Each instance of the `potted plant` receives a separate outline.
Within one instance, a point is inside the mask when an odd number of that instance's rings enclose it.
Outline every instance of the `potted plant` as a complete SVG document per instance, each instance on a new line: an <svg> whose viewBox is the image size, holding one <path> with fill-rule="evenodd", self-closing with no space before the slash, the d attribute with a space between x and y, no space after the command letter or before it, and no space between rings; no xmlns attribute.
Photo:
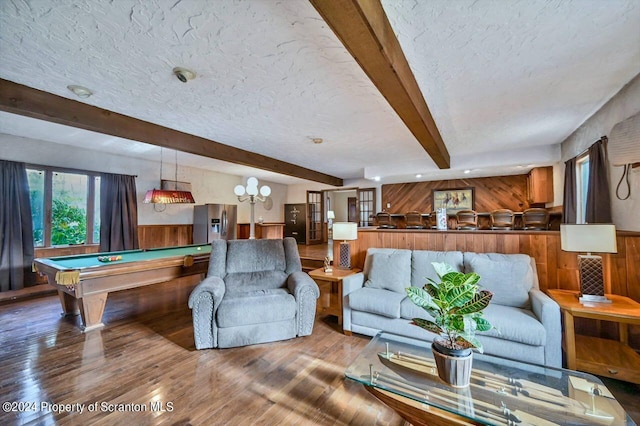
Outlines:
<svg viewBox="0 0 640 426"><path fill-rule="evenodd" d="M433 262L433 266L440 279L439 283L431 279L423 288L411 287L406 289L408 296L413 303L422 308L433 317L433 321L414 317L411 323L440 336L433 340L432 349L440 378L455 387L464 387L469 385L472 361L472 348L482 353L483 349L481 342L475 337L475 332L491 330L492 326L483 316L482 311L488 306L493 294L486 290L480 290L478 284L480 277L477 273L462 273L455 270L450 264Z"/></svg>

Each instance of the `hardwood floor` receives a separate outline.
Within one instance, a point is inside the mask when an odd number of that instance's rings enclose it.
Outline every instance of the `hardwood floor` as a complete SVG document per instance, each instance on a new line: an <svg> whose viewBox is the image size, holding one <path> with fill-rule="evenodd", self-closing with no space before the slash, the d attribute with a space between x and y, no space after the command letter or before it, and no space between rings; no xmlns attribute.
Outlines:
<svg viewBox="0 0 640 426"><path fill-rule="evenodd" d="M344 371L369 340L362 337L348 337L340 334L334 318L318 318L312 336L286 341L234 349L195 351L191 314L186 302L194 284L184 280L180 283L167 283L109 294L105 315L106 328L83 334L76 326L77 318L62 318L60 305L57 295L0 305L0 393L2 401L36 402L37 406L22 407L23 413L0 413L0 424L86 424L187 425L260 424L265 425L314 424L399 425L403 423L395 413L367 393L360 385L344 379ZM41 404L84 404L84 412L52 412ZM165 411L151 411L154 404L162 403ZM97 402L98 409L90 413L89 405ZM115 404L139 404L134 407Z"/></svg>
<svg viewBox="0 0 640 426"><path fill-rule="evenodd" d="M400 417L357 384L344 378L344 371L370 339L360 336L344 337L333 317L318 317L311 336L280 342L232 349L196 351L194 346L191 312L187 306L188 295L198 279L190 277L181 281L139 288L110 294L107 303L104 329L82 334L76 325L79 318L62 318L58 296L49 296L0 305L0 402L15 401L37 403L21 408L23 412L0 412L0 425L68 425L87 424L110 425L118 424L153 425L347 425L402 425ZM607 385L638 423L640 418L637 396L640 392L640 386L610 380ZM84 410L78 413L78 407L42 406L48 404L81 404ZM98 408L89 412L90 404L96 403ZM53 413L52 408L64 409Z"/></svg>

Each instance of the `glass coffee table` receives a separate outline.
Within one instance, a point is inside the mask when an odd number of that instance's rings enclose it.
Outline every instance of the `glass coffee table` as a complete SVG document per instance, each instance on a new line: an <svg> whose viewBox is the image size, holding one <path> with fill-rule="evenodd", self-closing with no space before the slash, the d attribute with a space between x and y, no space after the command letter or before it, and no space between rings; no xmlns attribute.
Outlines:
<svg viewBox="0 0 640 426"><path fill-rule="evenodd" d="M585 425L636 425L602 382L592 375L570 370L550 368L474 353L472 377L470 386L463 388L453 388L438 378L429 343L385 333L379 333L368 344L352 365L346 371L346 377L363 384L367 390L396 411L403 418L415 426L424 425Z"/></svg>

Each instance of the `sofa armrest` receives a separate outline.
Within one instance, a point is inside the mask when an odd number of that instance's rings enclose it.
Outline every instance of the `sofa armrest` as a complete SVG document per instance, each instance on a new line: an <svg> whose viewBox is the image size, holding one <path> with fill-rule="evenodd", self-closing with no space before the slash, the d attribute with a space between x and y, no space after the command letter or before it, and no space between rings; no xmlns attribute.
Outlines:
<svg viewBox="0 0 640 426"><path fill-rule="evenodd" d="M188 302L188 306L193 310L192 314L193 320L196 349L217 348L217 326L215 320L216 316L215 314L225 294L225 286L224 282L221 278L214 276L210 276L197 285L190 295Z"/></svg>
<svg viewBox="0 0 640 426"><path fill-rule="evenodd" d="M297 304L296 327L296 336L307 336L312 333L315 317L317 300L320 295L319 289L316 283L307 273L301 271L297 271L290 274L287 279L287 287L295 299Z"/></svg>
<svg viewBox="0 0 640 426"><path fill-rule="evenodd" d="M357 273L343 278L342 282L343 288L342 300L343 320L343 331L346 335L352 333L351 310L349 302L349 294L358 289L363 287L365 280L365 276L363 272Z"/></svg>
<svg viewBox="0 0 640 426"><path fill-rule="evenodd" d="M343 281L343 297L355 290L363 287L365 280L365 276L363 272L360 272L343 278L342 283Z"/></svg>
<svg viewBox="0 0 640 426"><path fill-rule="evenodd" d="M320 295L318 286L315 282L307 273L301 271L297 271L290 274L287 278L287 287L290 293L293 294L296 299L305 291L310 291L313 296L317 299Z"/></svg>
<svg viewBox="0 0 640 426"><path fill-rule="evenodd" d="M562 367L562 352L561 348L562 340L562 331L559 305L547 295L541 291L535 288L530 290L529 295L533 312L546 330L545 359L545 365L558 368Z"/></svg>

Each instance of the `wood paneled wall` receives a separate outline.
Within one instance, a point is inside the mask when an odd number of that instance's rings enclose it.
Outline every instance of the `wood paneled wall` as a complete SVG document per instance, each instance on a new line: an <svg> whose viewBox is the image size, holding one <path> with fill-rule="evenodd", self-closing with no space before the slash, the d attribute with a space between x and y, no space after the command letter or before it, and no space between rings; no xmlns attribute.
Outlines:
<svg viewBox="0 0 640 426"><path fill-rule="evenodd" d="M527 200L527 174L519 175L437 181L394 184L382 185L382 206L387 212L402 214L414 210L427 213L433 210L432 190L473 187L475 191L475 210L481 212L490 212L497 209L506 208L516 211L521 211L529 207ZM390 208L386 208L388 202L392 204Z"/></svg>
<svg viewBox="0 0 640 426"><path fill-rule="evenodd" d="M182 225L139 225L138 230L139 244L141 249L153 248L177 246L181 246L193 244L193 224L184 224Z"/></svg>
<svg viewBox="0 0 640 426"><path fill-rule="evenodd" d="M519 253L527 254L535 259L541 290L556 289L579 290L579 283L577 253L564 252L560 248L560 236L558 231L456 231L359 229L358 239L350 242L352 267L363 269L367 249L372 247L445 251L469 251L481 253L493 252L506 254ZM640 302L640 232L617 231L618 254L603 254L605 273L605 292L625 296ZM602 331L593 331L594 328L583 321L583 325L578 328L582 331L615 335L617 331L615 327L604 327ZM640 327L632 327L633 345L640 348ZM339 241L334 246L334 259L339 258Z"/></svg>

